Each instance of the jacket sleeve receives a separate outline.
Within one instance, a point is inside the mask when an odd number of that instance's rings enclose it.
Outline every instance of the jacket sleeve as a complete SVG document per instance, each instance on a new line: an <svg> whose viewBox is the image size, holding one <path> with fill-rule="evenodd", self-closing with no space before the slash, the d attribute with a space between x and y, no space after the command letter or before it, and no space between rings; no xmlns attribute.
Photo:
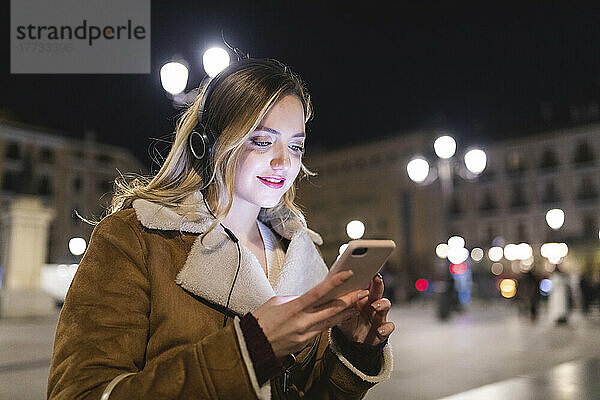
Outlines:
<svg viewBox="0 0 600 400"><path fill-rule="evenodd" d="M218 399L223 398L256 398L248 370L245 365L235 327L231 324L197 343L178 346L146 363L145 354L149 333L150 287L145 259L146 247L137 230L117 215L111 215L98 224L92 234L89 246L82 260L68 293L58 322L48 383L48 399L89 399L100 400L107 387L123 374L123 378L110 393L110 400L163 398L167 399L192 398Z"/></svg>
<svg viewBox="0 0 600 400"><path fill-rule="evenodd" d="M314 360L305 367L305 371L299 375L309 375L303 388L297 388L301 394L310 399L333 400L331 399L356 400L361 399L366 395L367 391L377 383L387 380L390 376L393 366L391 348L389 344L384 347L382 367L378 374L374 376L367 375L360 370L360 366L356 366L346 359L336 342L332 339L330 330L321 334L318 348Z"/></svg>

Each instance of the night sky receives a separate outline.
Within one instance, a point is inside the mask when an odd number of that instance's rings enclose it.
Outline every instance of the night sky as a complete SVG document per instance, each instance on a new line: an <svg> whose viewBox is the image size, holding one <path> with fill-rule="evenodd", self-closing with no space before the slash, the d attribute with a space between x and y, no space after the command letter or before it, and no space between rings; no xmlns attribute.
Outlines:
<svg viewBox="0 0 600 400"><path fill-rule="evenodd" d="M5 25L0 74L0 114L19 121L66 131L69 136L81 137L85 128L96 129L98 141L127 147L149 168L148 150L152 139L172 133L177 113L160 85L159 68L175 56L181 56L192 65L188 90L198 85L204 74L201 63L202 52L212 45L221 45L221 30L230 43L255 57L275 58L286 63L306 81L316 109L315 118L309 125L308 150L333 149L429 126L444 127L464 143L483 143L541 129L540 110L542 104L552 105L554 125L567 123L569 105L583 106L600 100L600 5L581 2L521 2L528 4L491 2L421 2L417 5L397 5L402 3L366 2L353 8L345 4L325 6L309 2L295 2L282 6L283 2L219 2L227 5L209 6L206 1L153 1L151 29L152 73L145 75L10 75L9 6L6 0L1 20Z"/></svg>

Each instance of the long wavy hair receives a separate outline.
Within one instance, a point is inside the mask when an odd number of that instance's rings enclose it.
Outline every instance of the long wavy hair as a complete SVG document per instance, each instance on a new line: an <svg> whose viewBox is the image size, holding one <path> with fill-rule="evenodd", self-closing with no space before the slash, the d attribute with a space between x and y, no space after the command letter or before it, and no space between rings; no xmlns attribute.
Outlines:
<svg viewBox="0 0 600 400"><path fill-rule="evenodd" d="M177 208L185 198L201 188L205 198L216 219L204 236L226 217L232 205L234 189L235 173L242 147L268 111L278 100L287 95L296 95L303 105L305 123L312 117L312 107L310 97L302 80L285 65L275 60L269 63L247 62L220 80L218 86L212 88L209 98L208 114L202 121L217 137L209 161L210 175L209 182L204 182L202 170L192 153L188 144L190 135L198 123L206 87L202 88L192 105L184 111L177 121L174 139L169 152L158 172L154 176L128 175L134 179L128 181L123 175L115 180L114 193L108 213L132 207L133 200L143 199L169 207ZM283 211L304 219L301 211L295 203L295 183L282 197L279 203L269 210L273 212ZM315 174L301 164L301 177Z"/></svg>

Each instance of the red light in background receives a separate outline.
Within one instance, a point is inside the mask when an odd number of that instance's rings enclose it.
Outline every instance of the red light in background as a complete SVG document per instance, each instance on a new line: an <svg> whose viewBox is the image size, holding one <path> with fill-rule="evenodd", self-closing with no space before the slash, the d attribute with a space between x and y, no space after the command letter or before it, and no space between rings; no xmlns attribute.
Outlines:
<svg viewBox="0 0 600 400"><path fill-rule="evenodd" d="M426 279L420 278L422 279L418 279L415 284L416 289L421 292L426 290L428 287L428 282Z"/></svg>
<svg viewBox="0 0 600 400"><path fill-rule="evenodd" d="M467 266L465 262L458 264L451 264L450 267L450 271L452 274L459 275L464 274L467 270Z"/></svg>

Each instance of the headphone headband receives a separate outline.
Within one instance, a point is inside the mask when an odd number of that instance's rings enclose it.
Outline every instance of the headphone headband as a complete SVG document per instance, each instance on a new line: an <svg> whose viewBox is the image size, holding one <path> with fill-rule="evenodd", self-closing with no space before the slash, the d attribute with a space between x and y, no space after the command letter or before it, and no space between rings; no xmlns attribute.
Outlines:
<svg viewBox="0 0 600 400"><path fill-rule="evenodd" d="M204 126L206 126L206 120L208 113L209 100L213 91L230 75L241 70L250 65L261 65L267 67L271 67L282 68L282 65L276 61L271 59L243 58L229 65L221 71L213 78L208 83L206 88L203 93L202 100L199 108L198 122Z"/></svg>

